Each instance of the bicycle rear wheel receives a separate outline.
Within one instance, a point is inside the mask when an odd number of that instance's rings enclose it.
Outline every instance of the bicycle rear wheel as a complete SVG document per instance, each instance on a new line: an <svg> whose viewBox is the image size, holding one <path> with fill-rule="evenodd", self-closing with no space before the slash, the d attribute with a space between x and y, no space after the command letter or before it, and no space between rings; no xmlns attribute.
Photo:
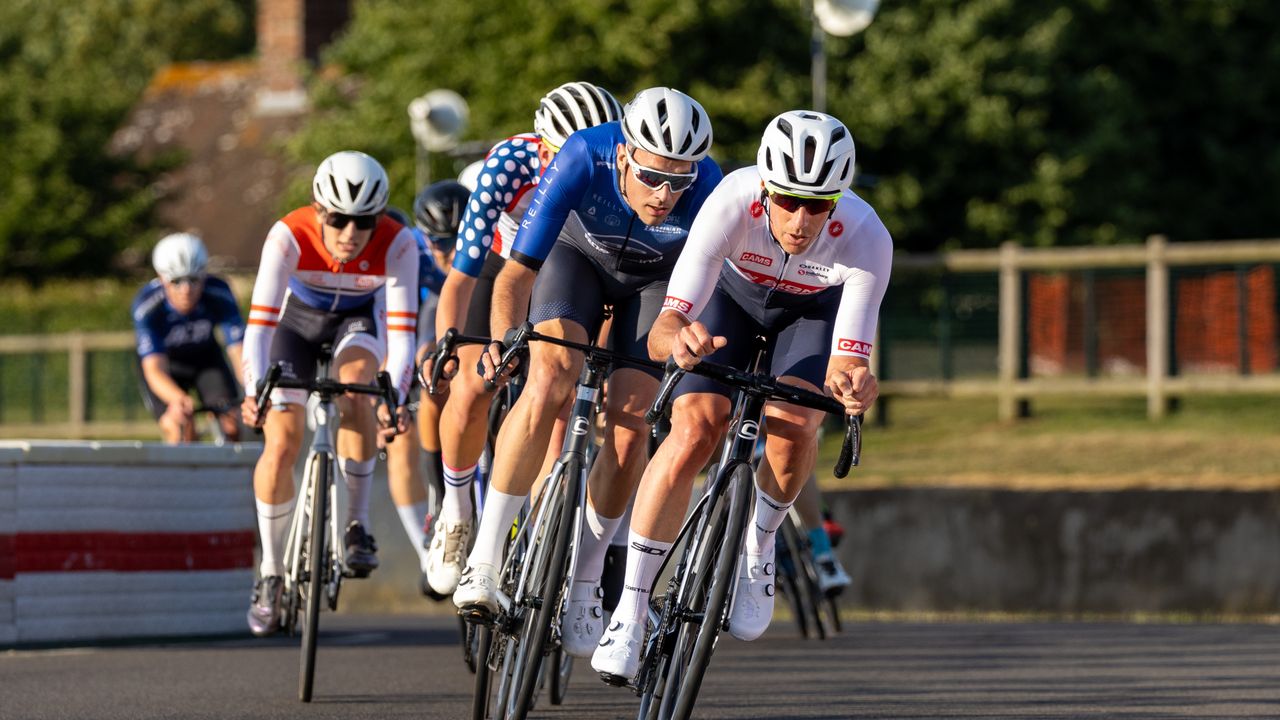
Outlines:
<svg viewBox="0 0 1280 720"><path fill-rule="evenodd" d="M548 669L548 673L550 677L550 700L553 705L561 705L567 692L567 688L572 672L574 661L574 657L564 651L562 647L557 647L551 655L551 662Z"/></svg>
<svg viewBox="0 0 1280 720"><path fill-rule="evenodd" d="M731 467L728 485L721 497L715 498L707 528L711 531L698 537L698 558L692 566L693 576L685 579L690 591L681 594L687 599L688 607L676 616L681 624L675 639L666 671L664 698L652 708L662 720L687 720L691 714L719 632L726 626L730 592L737 579L735 573L754 494L754 478L749 464L739 464Z"/></svg>
<svg viewBox="0 0 1280 720"><path fill-rule="evenodd" d="M302 547L308 575L299 588L302 596L304 614L299 683L299 700L310 703L312 696L317 646L318 624L322 596L325 591L325 562L327 554L326 527L328 488L331 482L332 460L325 453L314 455L312 460L309 505L309 534Z"/></svg>
<svg viewBox="0 0 1280 720"><path fill-rule="evenodd" d="M792 560L794 571L793 579L796 597L794 604L802 629L802 635L807 638L826 639L828 632L822 613L821 605L825 597L818 582L816 568L814 567L811 550L794 522L788 517L783 522L780 531L792 553Z"/></svg>
<svg viewBox="0 0 1280 720"><path fill-rule="evenodd" d="M785 597L795 620L802 638L810 638L810 623L809 614L806 610L798 576L799 572L796 567L800 555L787 532L780 530L777 537L776 564L776 586L779 593Z"/></svg>
<svg viewBox="0 0 1280 720"><path fill-rule="evenodd" d="M518 667L515 702L507 720L522 720L533 705L533 699L540 683L541 667L551 626L558 618L569 561L569 548L583 475L580 462L571 456L551 478L552 491L542 527L534 541L536 564L531 566L525 598L530 602L519 646Z"/></svg>

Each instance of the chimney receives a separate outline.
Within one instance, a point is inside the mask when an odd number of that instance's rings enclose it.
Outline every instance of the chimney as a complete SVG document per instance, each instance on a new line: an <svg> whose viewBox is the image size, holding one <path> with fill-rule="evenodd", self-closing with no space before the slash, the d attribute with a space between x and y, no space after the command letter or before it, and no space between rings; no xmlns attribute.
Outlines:
<svg viewBox="0 0 1280 720"><path fill-rule="evenodd" d="M317 63L321 51L347 24L350 14L350 0L258 0L257 31L261 84L256 97L255 110L260 115L298 114L306 110L307 100L304 82L304 72Z"/></svg>

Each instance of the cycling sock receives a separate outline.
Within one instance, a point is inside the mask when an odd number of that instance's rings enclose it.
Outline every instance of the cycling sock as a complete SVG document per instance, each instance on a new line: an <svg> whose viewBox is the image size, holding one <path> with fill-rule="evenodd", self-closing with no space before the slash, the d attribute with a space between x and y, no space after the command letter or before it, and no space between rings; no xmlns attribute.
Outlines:
<svg viewBox="0 0 1280 720"><path fill-rule="evenodd" d="M368 532L369 526L369 504L375 460L357 461L346 458L339 457L339 463L348 491L349 504L347 522L358 521Z"/></svg>
<svg viewBox="0 0 1280 720"><path fill-rule="evenodd" d="M426 568L427 548L426 532L424 526L428 513L428 503L425 501L405 506L396 505L396 509L406 533L412 545L419 557L421 569L425 572Z"/></svg>
<svg viewBox="0 0 1280 720"><path fill-rule="evenodd" d="M281 562L287 534L296 502L296 497L282 504L271 504L255 498L257 517L262 551L261 556L260 571L261 577L280 576L284 574Z"/></svg>
<svg viewBox="0 0 1280 720"><path fill-rule="evenodd" d="M468 467L457 469L445 465L443 470L444 490L440 516L442 520L455 521L469 519L473 509L471 493L471 487L477 468L477 464L473 464Z"/></svg>
<svg viewBox="0 0 1280 720"><path fill-rule="evenodd" d="M748 529L745 550L748 555L772 557L776 531L785 518L792 504L778 501L770 497L757 487L755 509L752 524Z"/></svg>
<svg viewBox="0 0 1280 720"><path fill-rule="evenodd" d="M673 544L647 538L632 530L629 534L629 543L623 592L611 619L625 622L642 623L646 621L651 590L655 577Z"/></svg>
<svg viewBox="0 0 1280 720"><path fill-rule="evenodd" d="M808 536L813 556L818 557L832 553L832 548L831 543L828 535L824 528L819 527L808 530Z"/></svg>
<svg viewBox="0 0 1280 720"><path fill-rule="evenodd" d="M584 522L579 539L578 562L574 578L575 582L599 583L603 570L604 558L611 540L624 517L610 518L600 516L588 501L584 511Z"/></svg>
<svg viewBox="0 0 1280 720"><path fill-rule="evenodd" d="M610 546L627 547L630 524L634 502L628 504L627 508L616 527L613 535L609 543Z"/></svg>
<svg viewBox="0 0 1280 720"><path fill-rule="evenodd" d="M440 450L432 451L424 450L425 460L425 478L435 490L438 497L442 497L444 493L443 466Z"/></svg>
<svg viewBox="0 0 1280 720"><path fill-rule="evenodd" d="M503 549L514 521L525 501L525 495L509 495L490 486L486 498L486 506L475 534L475 543L467 561L468 566L474 566L480 562L496 566L501 566Z"/></svg>

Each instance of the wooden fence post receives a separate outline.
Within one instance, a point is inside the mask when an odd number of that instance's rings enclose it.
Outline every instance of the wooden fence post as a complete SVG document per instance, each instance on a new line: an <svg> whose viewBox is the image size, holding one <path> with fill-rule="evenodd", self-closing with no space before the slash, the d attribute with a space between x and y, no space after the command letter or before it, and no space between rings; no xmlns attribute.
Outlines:
<svg viewBox="0 0 1280 720"><path fill-rule="evenodd" d="M1021 277L1019 263L1020 246L1015 242L1007 241L1001 245L999 256L999 307L998 364L999 387L998 392L998 416L1001 421L1013 421L1018 415L1018 404L1015 390L1018 379L1022 324L1021 309Z"/></svg>
<svg viewBox="0 0 1280 720"><path fill-rule="evenodd" d="M1169 364L1169 321L1170 313L1169 272L1165 252L1168 239L1162 235L1154 235L1147 238L1146 296L1146 342L1148 419L1160 419L1166 415L1168 408L1165 385Z"/></svg>
<svg viewBox="0 0 1280 720"><path fill-rule="evenodd" d="M68 335L69 415L68 420L73 436L81 438L84 434L87 417L87 345L85 335L79 331Z"/></svg>

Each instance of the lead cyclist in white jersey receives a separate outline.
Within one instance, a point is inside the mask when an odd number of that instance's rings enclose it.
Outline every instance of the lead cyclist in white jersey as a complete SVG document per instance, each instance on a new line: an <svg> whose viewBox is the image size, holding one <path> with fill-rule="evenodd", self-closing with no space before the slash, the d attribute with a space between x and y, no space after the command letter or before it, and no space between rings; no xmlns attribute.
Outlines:
<svg viewBox="0 0 1280 720"><path fill-rule="evenodd" d="M756 164L727 175L712 193L697 217L673 272L663 310L649 334L650 357L663 360L672 355L680 367L691 368L703 358L740 368L749 365L756 335L766 336L772 351L768 371L785 382L815 391L825 386L851 415L866 411L879 393L868 366L880 303L889 279L893 241L871 206L848 190L854 174L855 145L847 128L835 118L818 112L790 111L775 118L766 128ZM646 467L635 502L623 595L591 665L610 682L631 681L638 668L650 590L657 572L678 533L695 476L705 466L724 431L731 408L728 388L701 376L688 375L674 393L671 432ZM730 633L743 640L755 639L766 629L773 610L773 535L814 468L817 432L824 413L781 403L767 405L766 459L757 475L756 503L731 616Z"/></svg>

